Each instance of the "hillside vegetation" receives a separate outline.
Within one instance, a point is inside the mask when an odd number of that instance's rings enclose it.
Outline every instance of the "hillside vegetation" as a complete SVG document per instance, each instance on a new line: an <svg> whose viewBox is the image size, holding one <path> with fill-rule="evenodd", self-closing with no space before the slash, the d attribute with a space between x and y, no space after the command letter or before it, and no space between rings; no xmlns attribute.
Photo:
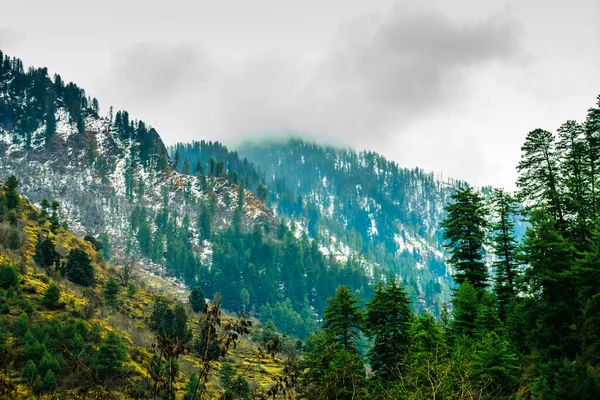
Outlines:
<svg viewBox="0 0 600 400"><path fill-rule="evenodd" d="M103 260L101 244L92 237L78 238L65 229L66 224L58 219L55 204L40 211L16 193L18 181L12 177L0 185L0 397L5 398L100 398L184 398L198 380L191 376L205 376L207 385L199 384L196 396L203 392L202 398L219 398L228 385L236 387L233 381L225 385L219 379L222 366L244 382L244 388L235 398L261 397L270 389L285 367L283 361L270 355L274 350L262 342L262 331L244 317L222 315L214 301L194 313L191 307L146 289L145 279L129 267L117 269ZM208 359L204 350L208 345L213 349ZM214 330L209 337L206 333L208 325ZM253 331L257 343L248 339Z"/></svg>

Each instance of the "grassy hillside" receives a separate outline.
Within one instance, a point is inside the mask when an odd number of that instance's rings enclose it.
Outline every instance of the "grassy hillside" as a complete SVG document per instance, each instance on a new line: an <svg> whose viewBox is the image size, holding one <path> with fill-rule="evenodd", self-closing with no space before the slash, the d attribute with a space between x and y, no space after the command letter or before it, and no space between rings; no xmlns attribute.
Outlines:
<svg viewBox="0 0 600 400"><path fill-rule="evenodd" d="M198 353L197 342L201 335L199 322L210 317L204 312L194 313L188 305L184 306L187 322L183 322L187 338L178 342L182 349L176 358L177 372L173 373L172 394L166 388L169 383L168 370L174 370L164 360L164 342L169 335L152 325L151 317L157 298L162 298L170 309L177 309L172 298L152 292L146 278L134 270L130 279L125 279L123 271L105 262L92 239L84 240L73 235L47 212L38 210L24 198L19 198L18 205L11 204L9 185L0 181L0 398L46 398L154 398L158 391L163 398L184 398L189 377L202 371L207 371L208 381L203 398L219 398L223 392L216 375L223 362L228 362L248 383L249 394L239 395L258 397L271 387L274 378L283 372L284 365L280 359L270 356L246 336L235 333L242 321L247 327L246 319L227 316L207 305L206 311L221 319L212 337L222 351L209 362ZM79 249L89 257L93 271L93 282L86 287L71 281L78 279L69 263ZM157 376L153 374L152 363L158 355L163 362ZM57 254L52 265L44 266L43 254ZM110 342L116 335L124 345L126 355L122 357L119 345ZM120 360L115 368L102 368L115 357ZM56 253L42 250L44 243L53 243ZM116 296L107 295L108 288L117 282ZM247 333L261 337L254 323ZM60 294L58 301L49 293L57 287ZM151 286L161 286L155 280Z"/></svg>

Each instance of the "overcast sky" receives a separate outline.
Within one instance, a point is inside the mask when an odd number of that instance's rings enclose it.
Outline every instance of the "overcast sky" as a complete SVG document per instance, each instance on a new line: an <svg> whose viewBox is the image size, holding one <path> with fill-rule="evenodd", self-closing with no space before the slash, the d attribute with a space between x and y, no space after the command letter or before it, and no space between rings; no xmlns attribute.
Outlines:
<svg viewBox="0 0 600 400"><path fill-rule="evenodd" d="M408 0L272 0L166 1L0 0L0 49L30 65L45 66L86 89L87 93L98 98L104 112L111 105L153 125L168 144L196 139L219 140L230 146L244 139L295 134L330 143L378 151L403 166L423 168L481 185L490 184L512 189L521 145L527 132L537 127L554 130L567 119L582 120L600 91L600 0L551 1L547 0Z"/></svg>

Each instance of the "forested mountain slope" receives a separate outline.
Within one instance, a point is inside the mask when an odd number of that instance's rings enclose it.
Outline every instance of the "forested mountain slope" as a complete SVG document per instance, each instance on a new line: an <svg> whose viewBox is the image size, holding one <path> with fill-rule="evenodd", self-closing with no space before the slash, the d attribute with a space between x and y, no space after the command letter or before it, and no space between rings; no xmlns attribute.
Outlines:
<svg viewBox="0 0 600 400"><path fill-rule="evenodd" d="M102 399L217 398L229 389L240 398L263 398L275 384L275 378L284 377L285 362L268 354L286 346L294 350L296 341L277 336L277 343L269 345L276 332L265 333L244 317L224 315L219 309L218 300L206 304L201 294L199 303L191 296L191 306L186 306L169 296L159 295L149 284L152 278L141 274L129 266L117 268L103 260L101 244L94 237L78 238L69 232L54 210L43 208L38 210L18 194L19 182L13 175L5 182L0 180L0 397L8 399L53 398ZM225 373L229 380L221 378Z"/></svg>
<svg viewBox="0 0 600 400"><path fill-rule="evenodd" d="M305 142L299 139L276 141L259 141L242 145L234 151L230 151L220 143L203 141L173 146L169 150L179 170L186 173L222 174L241 182L266 201L278 216L291 220L320 242L324 251L342 259L352 257L362 260L366 269L376 264L403 280L417 309L426 308L438 315L449 296L452 282L450 269L446 266L440 222L445 216L444 208L453 192L465 182L442 179L419 169L405 169L373 152L358 152ZM484 194L489 195L489 189L483 189Z"/></svg>
<svg viewBox="0 0 600 400"><path fill-rule="evenodd" d="M292 229L282 224L257 196L230 177L215 173L192 176L175 171L158 132L142 121L133 120L126 111L109 111L107 116L100 116L98 102L73 83L66 84L59 75L49 77L46 68L31 68L25 71L21 60L2 55L0 66L0 176L16 175L21 183L21 192L39 206L45 200L58 202L57 212L79 236L92 235L102 243L105 258L121 264L133 263L149 275L170 276L168 292L186 299L188 286L200 285L208 297L220 292L224 307L233 311L244 309L258 313L263 309L283 329L300 337L306 336L323 310L327 297L331 296L339 284L346 284L369 298L373 284L386 275L383 267L366 268L356 260L339 261L324 255L319 247L298 229Z"/></svg>

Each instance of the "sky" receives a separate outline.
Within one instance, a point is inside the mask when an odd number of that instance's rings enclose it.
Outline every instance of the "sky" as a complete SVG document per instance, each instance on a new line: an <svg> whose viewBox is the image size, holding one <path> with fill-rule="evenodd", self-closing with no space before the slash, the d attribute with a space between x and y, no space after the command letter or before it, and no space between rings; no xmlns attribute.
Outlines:
<svg viewBox="0 0 600 400"><path fill-rule="evenodd" d="M218 140L231 147L246 140L294 135L329 144L376 151L406 167L419 167L447 177L464 179L476 185L492 185L513 190L521 146L527 133L538 127L554 131L567 119L583 120L587 109L595 104L600 88L600 4L599 0L550 1L544 0L301 0L231 0L209 1L110 0L100 1L70 0L0 0L0 50L22 59L25 65L43 66L77 84L99 100L103 113L112 105L155 127L167 144L195 140Z"/></svg>

